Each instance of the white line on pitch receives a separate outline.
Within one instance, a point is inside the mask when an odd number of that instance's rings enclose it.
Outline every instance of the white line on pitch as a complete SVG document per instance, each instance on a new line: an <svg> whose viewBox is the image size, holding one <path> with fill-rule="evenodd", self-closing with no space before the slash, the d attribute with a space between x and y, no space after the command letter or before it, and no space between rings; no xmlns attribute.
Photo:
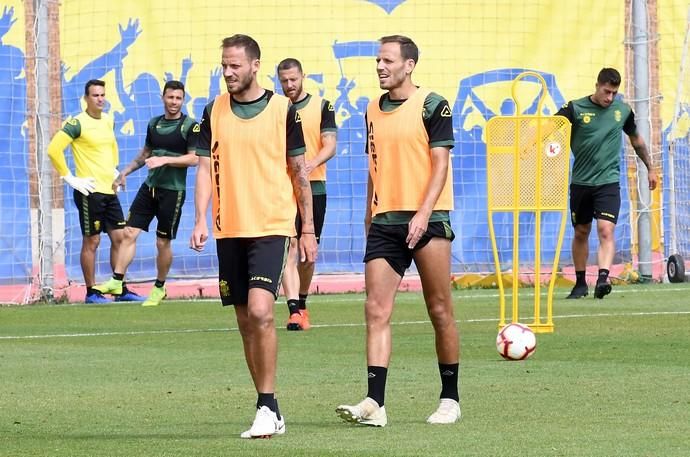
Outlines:
<svg viewBox="0 0 690 457"><path fill-rule="evenodd" d="M627 293L652 293L657 294L667 292L676 292L683 291L690 292L689 288L668 287L670 288L654 288L644 289L636 288L633 290L625 288L614 288L610 295L615 295ZM461 300L468 299L495 298L501 297L497 291L490 293L488 288L486 293L469 293L473 290L470 289L466 290L453 290L453 298ZM333 296L328 294L320 295L312 295L314 302L319 303L363 302L365 297L345 297ZM521 288L519 294L522 297L532 297L536 294L528 289ZM569 289L565 288L559 288L554 290L554 295L561 291L564 298ZM407 294L422 295L422 291L400 291L401 294ZM506 298L512 296L512 288L505 288L505 294ZM541 286L542 296L546 296L548 290L548 286ZM200 299L192 301L218 301L218 299ZM278 304L285 304L284 299L276 302ZM404 296L398 295L398 298L404 298Z"/></svg>
<svg viewBox="0 0 690 457"><path fill-rule="evenodd" d="M153 330L111 332L66 333L62 334L28 335L20 335L0 336L0 340L24 340L54 338L71 338L88 337L121 336L156 335L226 332L239 331L234 327L227 328L189 329ZM690 311L662 311L658 312L637 312L615 313L575 314L554 316L555 319L582 318L635 317L651 316L674 315L690 315ZM361 327L366 324L362 323L318 324L312 326L312 328L332 328ZM466 323L498 322L498 318L481 318L475 319L457 320L459 324ZM416 321L411 321L391 322L393 326L428 324L429 320L420 320Z"/></svg>
<svg viewBox="0 0 690 457"><path fill-rule="evenodd" d="M314 294L310 296L315 303L334 303L363 302L365 297L341 297L338 295L363 294L363 292L351 292L340 294ZM624 288L613 288L611 295L627 293L653 293L657 294L667 292L690 291L690 288L680 288L676 287L640 289L631 290ZM468 293L474 289L452 290L455 299L468 299L497 298L501 296L498 292L487 292L496 289L486 289L487 293ZM180 299L174 298L166 300L170 302L218 303L220 299L216 297L213 298L208 297L204 298L196 298ZM77 302L73 303L56 305L62 307L81 307L88 306L93 307L94 305ZM535 294L527 289L521 287L520 296L533 297ZM407 294L422 295L422 291L400 291L399 294ZM556 288L554 292L562 291L564 295L568 291L566 287ZM541 286L542 296L546 295L549 286ZM512 288L506 288L505 293L506 297L512 296ZM276 301L276 305L285 305L285 301L281 299ZM128 304L131 302L117 302Z"/></svg>

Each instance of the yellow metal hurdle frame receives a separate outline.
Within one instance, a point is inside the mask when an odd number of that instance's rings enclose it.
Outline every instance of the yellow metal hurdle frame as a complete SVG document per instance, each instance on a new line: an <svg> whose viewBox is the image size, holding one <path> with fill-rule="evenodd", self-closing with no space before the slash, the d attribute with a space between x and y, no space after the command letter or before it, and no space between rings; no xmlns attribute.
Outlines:
<svg viewBox="0 0 690 457"><path fill-rule="evenodd" d="M524 72L516 77L512 85L512 98L515 104L515 116L495 116L488 121L486 127L488 207L488 219L500 298L499 329L506 325L505 292L493 221L494 214L498 212L511 212L513 217L512 286L512 322L519 322L519 216L521 212L534 212L535 216L534 322L527 324L535 333L550 333L554 331L552 306L553 292L566 223L569 169L570 122L563 116L541 116L542 108L548 89L544 78L536 72ZM561 221L548 290L546 313L546 322L541 318L541 216L543 212L560 212ZM517 94L519 81L527 77L537 78L542 86L535 115L522 115Z"/></svg>

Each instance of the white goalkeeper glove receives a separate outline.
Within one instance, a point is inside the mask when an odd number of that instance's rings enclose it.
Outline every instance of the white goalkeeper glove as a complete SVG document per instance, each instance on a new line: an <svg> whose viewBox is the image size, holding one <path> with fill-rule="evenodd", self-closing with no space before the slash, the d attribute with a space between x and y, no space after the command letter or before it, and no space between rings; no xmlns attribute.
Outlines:
<svg viewBox="0 0 690 457"><path fill-rule="evenodd" d="M117 193L121 191L122 189L122 184L115 186L115 184L120 176L120 172L116 169L114 169L113 180L113 191Z"/></svg>
<svg viewBox="0 0 690 457"><path fill-rule="evenodd" d="M82 178L76 177L70 173L70 174L61 177L66 183L74 189L86 196L95 191L95 187L96 183L95 178L91 177Z"/></svg>

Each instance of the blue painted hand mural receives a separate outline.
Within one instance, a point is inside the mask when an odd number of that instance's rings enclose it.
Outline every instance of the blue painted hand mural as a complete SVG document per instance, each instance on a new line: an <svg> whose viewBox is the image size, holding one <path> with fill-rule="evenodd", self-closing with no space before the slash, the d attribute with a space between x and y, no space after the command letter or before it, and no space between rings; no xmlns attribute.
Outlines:
<svg viewBox="0 0 690 457"><path fill-rule="evenodd" d="M14 7L4 6L2 15L0 18L0 39L10 30L12 26L17 20L14 16Z"/></svg>
<svg viewBox="0 0 690 457"><path fill-rule="evenodd" d="M373 3L386 11L386 13L391 14L393 10L406 1L407 0L364 0L369 3Z"/></svg>
<svg viewBox="0 0 690 457"><path fill-rule="evenodd" d="M67 64L62 63L63 92L62 96L63 100L63 117L76 114L82 110L80 102L86 82L91 79L101 79L108 73L113 70L122 70L123 60L128 55L128 49L136 40L141 33L139 26L139 20L130 18L126 26L118 25L121 40L109 51L93 60L83 67L78 73L68 80L66 78L66 73L70 68Z"/></svg>
<svg viewBox="0 0 690 457"><path fill-rule="evenodd" d="M123 108L123 112L115 114L115 129L118 134L137 135L145 134L148 123L151 117L152 117L160 112L160 104L161 86L155 76L150 73L143 73L137 76L133 82L126 88L124 82L121 68L115 68L115 75L116 89L121 104ZM126 132L123 132L124 123L132 122L132 129Z"/></svg>
<svg viewBox="0 0 690 457"><path fill-rule="evenodd" d="M24 126L27 119L26 79L24 75L25 56L22 50L3 41L6 35L17 21L13 7L4 6L0 19L0 124L3 128L3 133L0 137L0 167L4 172L0 177L0 212L5 220L13 223L0 224L0 255L3 260L0 266L0 285L3 280L27 282L31 275L31 239L28 182L28 141Z"/></svg>
<svg viewBox="0 0 690 457"><path fill-rule="evenodd" d="M220 86L223 81L222 70L220 66L210 71L209 82L208 97L198 97L193 100L193 115L196 120L200 121L202 117L205 106L217 97L221 93Z"/></svg>

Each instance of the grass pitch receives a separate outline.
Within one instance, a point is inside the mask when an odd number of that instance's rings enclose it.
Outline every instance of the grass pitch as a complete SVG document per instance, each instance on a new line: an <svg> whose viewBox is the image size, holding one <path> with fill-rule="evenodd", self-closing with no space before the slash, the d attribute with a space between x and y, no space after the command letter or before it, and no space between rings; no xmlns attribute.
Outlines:
<svg viewBox="0 0 690 457"><path fill-rule="evenodd" d="M420 293L399 293L394 316L393 351L386 398L389 425L381 430L342 424L333 411L339 403L356 403L366 394L363 311L363 295L310 296L312 331L287 333L283 326L287 314L284 303L276 306L280 351L277 395L287 424L287 434L270 440L240 440L239 435L253 421L255 396L244 360L233 310L222 308L217 302L169 301L157 308L143 308L134 304L0 307L0 456L453 456L684 456L690 454L690 286L677 284L618 287L605 299L564 300L567 290L556 290L554 334L539 334L536 355L524 362L504 362L495 351L498 300L496 290L453 291L462 342L461 382L462 422L449 426L429 426L424 420L436 408L440 386L433 347L433 334ZM530 310L530 289L521 299L523 309Z"/></svg>

